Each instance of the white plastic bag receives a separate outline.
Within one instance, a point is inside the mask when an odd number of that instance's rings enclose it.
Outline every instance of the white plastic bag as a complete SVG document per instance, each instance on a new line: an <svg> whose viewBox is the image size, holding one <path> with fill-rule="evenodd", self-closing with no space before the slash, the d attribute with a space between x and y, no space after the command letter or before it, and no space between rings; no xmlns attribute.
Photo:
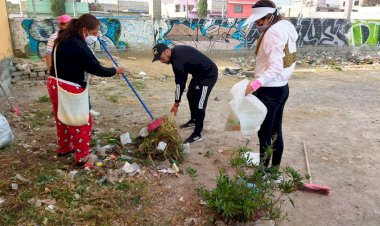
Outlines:
<svg viewBox="0 0 380 226"><path fill-rule="evenodd" d="M14 136L8 123L6 119L3 115L0 114L0 148L10 143L14 140Z"/></svg>
<svg viewBox="0 0 380 226"><path fill-rule="evenodd" d="M257 133L266 116L267 112L267 108L257 97L252 94L245 96L245 91L249 81L246 79L235 84L232 88L230 92L232 99L229 103L230 109L230 114L227 120L226 124L225 129L229 131L239 131L239 129L244 136L251 136Z"/></svg>

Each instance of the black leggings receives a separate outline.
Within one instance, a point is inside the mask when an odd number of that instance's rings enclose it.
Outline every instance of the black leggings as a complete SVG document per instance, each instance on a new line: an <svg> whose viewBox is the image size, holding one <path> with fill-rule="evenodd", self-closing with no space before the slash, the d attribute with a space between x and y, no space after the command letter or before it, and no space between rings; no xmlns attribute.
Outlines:
<svg viewBox="0 0 380 226"><path fill-rule="evenodd" d="M284 147L282 133L282 120L284 107L289 95L289 89L288 85L280 87L263 87L259 88L255 94L264 104L267 108L267 114L263 123L258 133L259 140L260 144L260 161L263 162L264 166L268 167L271 157L272 157L272 166L279 167L281 162L282 155ZM267 148L271 143L272 139L276 136L273 145L273 156L269 156L264 160L264 155Z"/></svg>

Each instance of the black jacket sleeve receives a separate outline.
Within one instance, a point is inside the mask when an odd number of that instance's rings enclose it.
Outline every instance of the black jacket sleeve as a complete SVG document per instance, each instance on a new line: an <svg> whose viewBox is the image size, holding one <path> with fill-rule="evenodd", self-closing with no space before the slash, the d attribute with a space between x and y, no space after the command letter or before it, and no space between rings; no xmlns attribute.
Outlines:
<svg viewBox="0 0 380 226"><path fill-rule="evenodd" d="M81 48L80 54L81 54L80 58L83 62L84 68L86 72L102 77L110 77L116 74L116 69L114 68L108 68L101 66L99 62L91 50L88 46L84 44L84 45L79 47Z"/></svg>
<svg viewBox="0 0 380 226"><path fill-rule="evenodd" d="M188 75L188 74L184 69L183 64L177 64L174 66L173 64L173 69L175 76L176 87L175 96L175 101L176 103L180 103L181 99L181 97L185 88Z"/></svg>

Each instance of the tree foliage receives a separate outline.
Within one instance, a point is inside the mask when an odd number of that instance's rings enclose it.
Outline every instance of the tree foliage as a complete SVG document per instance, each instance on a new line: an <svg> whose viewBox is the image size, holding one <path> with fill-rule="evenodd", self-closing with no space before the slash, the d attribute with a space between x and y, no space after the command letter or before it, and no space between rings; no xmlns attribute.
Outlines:
<svg viewBox="0 0 380 226"><path fill-rule="evenodd" d="M53 14L54 17L57 17L61 15L65 14L65 7L64 2L66 1L62 0L51 0L51 10Z"/></svg>
<svg viewBox="0 0 380 226"><path fill-rule="evenodd" d="M363 6L375 6L380 4L380 0L364 0L363 2Z"/></svg>
<svg viewBox="0 0 380 226"><path fill-rule="evenodd" d="M207 0L199 0L198 5L198 16L201 18L206 18L207 14Z"/></svg>

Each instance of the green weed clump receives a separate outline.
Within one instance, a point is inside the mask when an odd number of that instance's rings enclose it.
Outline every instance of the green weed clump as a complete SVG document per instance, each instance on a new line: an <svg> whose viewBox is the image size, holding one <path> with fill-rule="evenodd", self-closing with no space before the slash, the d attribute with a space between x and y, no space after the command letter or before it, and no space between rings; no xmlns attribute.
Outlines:
<svg viewBox="0 0 380 226"><path fill-rule="evenodd" d="M214 189L208 190L202 187L197 189L198 194L206 201L207 207L219 214L225 220L246 221L251 220L255 221L259 219L268 220L273 220L278 223L286 218L287 214L283 212L281 206L282 198L286 196L294 207L293 200L288 196L299 189L302 185L302 177L297 171L290 167L285 167L284 169L272 168L266 168L261 164L255 165L245 157L245 153L251 151L248 147L240 147L235 150L235 156L230 162L236 171L236 175L231 177L221 171L217 179L217 184ZM268 153L274 150L268 147Z"/></svg>
<svg viewBox="0 0 380 226"><path fill-rule="evenodd" d="M147 158L149 162L157 161L161 161L167 159L174 163L182 163L184 156L182 144L182 139L180 135L177 130L177 126L173 119L167 118L163 124L156 130L150 133L147 137L138 139L137 138L136 142L138 146L138 150L136 151L136 155L142 157ZM157 150L157 147L160 141L167 143L166 149L163 151Z"/></svg>

